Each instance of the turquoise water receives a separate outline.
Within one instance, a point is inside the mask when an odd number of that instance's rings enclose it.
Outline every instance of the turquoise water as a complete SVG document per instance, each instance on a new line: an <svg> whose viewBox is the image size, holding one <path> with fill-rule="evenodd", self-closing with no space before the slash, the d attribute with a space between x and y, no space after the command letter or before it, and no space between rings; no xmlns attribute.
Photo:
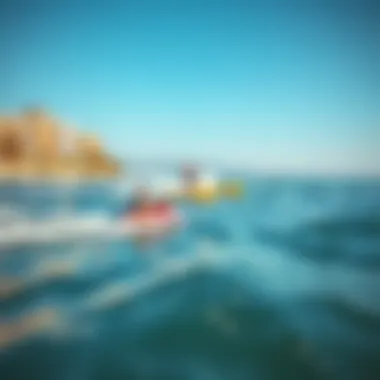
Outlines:
<svg viewBox="0 0 380 380"><path fill-rule="evenodd" d="M188 204L180 205L190 219L186 228L154 247L142 250L127 241L102 241L7 249L1 249L1 281L0 380L37 379L84 379L95 380L148 379L245 380L260 379L349 379L368 380L377 379L380 371L380 183L375 181L301 180L283 179L246 180L247 196L239 202L226 201L205 207ZM70 190L70 195L64 200L65 188L2 186L0 194L3 205L19 209L30 218L38 218L59 212L91 212L116 215L125 200L112 185L79 187Z"/></svg>

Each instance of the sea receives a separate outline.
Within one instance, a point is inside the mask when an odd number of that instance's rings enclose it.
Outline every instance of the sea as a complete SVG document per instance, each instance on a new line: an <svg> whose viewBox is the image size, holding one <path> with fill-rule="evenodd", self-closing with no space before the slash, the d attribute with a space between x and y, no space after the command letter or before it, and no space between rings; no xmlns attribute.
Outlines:
<svg viewBox="0 0 380 380"><path fill-rule="evenodd" d="M280 177L262 177L246 175L234 178L244 183L244 193L239 199L222 199L210 204L178 203L187 220L182 228L152 245L142 246L127 238L93 239L44 245L0 247L0 380L298 380L324 379L339 380L374 380L380 378L380 180L372 179ZM0 185L0 224L4 225L20 218L35 220L71 215L84 215L118 219L129 195L119 182L81 185L6 184Z"/></svg>

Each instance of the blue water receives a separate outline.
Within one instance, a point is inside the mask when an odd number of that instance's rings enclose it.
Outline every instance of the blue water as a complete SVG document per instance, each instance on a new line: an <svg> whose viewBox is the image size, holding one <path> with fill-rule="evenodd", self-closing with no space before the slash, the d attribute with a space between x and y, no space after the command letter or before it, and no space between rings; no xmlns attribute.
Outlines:
<svg viewBox="0 0 380 380"><path fill-rule="evenodd" d="M96 380L137 379L190 380L315 379L370 380L379 378L380 362L380 182L365 180L250 179L246 181L246 195L241 201L226 201L206 206L181 204L190 221L185 228L156 246L141 249L129 241L100 241L1 250L0 273L1 277L0 380L37 379L62 380L71 379ZM42 218L60 212L102 213L116 215L125 201L115 187L108 184L67 189L38 186L4 185L0 191L1 204L20 210L30 218Z"/></svg>

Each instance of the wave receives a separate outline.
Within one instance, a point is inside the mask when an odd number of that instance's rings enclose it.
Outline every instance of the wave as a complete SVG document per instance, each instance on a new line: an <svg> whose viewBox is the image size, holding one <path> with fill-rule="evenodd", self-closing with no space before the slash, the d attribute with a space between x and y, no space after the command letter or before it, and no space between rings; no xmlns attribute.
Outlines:
<svg viewBox="0 0 380 380"><path fill-rule="evenodd" d="M349 193L341 202L341 192L337 187L331 200L326 187L302 191L296 186L271 192L253 184L253 190L241 204L231 207L222 204L207 208L183 205L191 217L189 228L148 252L137 252L133 244L119 237L113 228L116 223L110 211L78 217L70 215L56 217L56 221L42 220L48 234L55 230L45 246L31 246L25 237L23 247L19 250L7 245L0 246L1 294L0 336L4 350L17 346L0 366L5 378L18 378L18 369L26 362L29 376L40 378L80 377L93 379L163 377L184 378L203 377L249 379L254 378L324 378L328 377L371 378L368 371L359 371L379 362L370 356L379 352L378 338L380 309L378 266L369 264L378 260L378 219L374 205L370 214L365 206L372 200L361 195L358 205ZM77 190L73 210L83 211L77 204L97 196L96 191ZM39 228L37 221L25 220L20 223L20 234L33 235ZM77 238L62 241L63 219L76 230ZM115 188L109 188L115 206L126 193L117 195ZM57 337L66 338L65 344L50 341ZM326 371L325 376L313 376L319 368ZM84 342L78 342L77 335L84 334ZM51 194L47 190L38 201ZM4 210L4 229L8 218Z"/></svg>
<svg viewBox="0 0 380 380"><path fill-rule="evenodd" d="M2 228L0 232L0 247L3 248L22 245L41 244L65 242L72 242L80 240L104 239L129 238L139 234L141 232L152 231L150 232L159 231L163 228L159 226L145 227L140 227L134 224L119 220L115 220L103 213L98 215L74 216L62 216L39 221L33 220L28 220L20 221L9 226Z"/></svg>
<svg viewBox="0 0 380 380"><path fill-rule="evenodd" d="M128 280L110 284L97 291L93 295L89 297L86 308L90 310L102 310L112 308L131 301L166 284L176 281L184 280L190 272L194 273L211 267L220 261L220 255L217 255L209 250L203 248L201 252L194 256L168 259L162 259L162 257L150 258L151 262L151 269L142 275L132 280Z"/></svg>
<svg viewBox="0 0 380 380"><path fill-rule="evenodd" d="M254 238L263 243L270 245L289 249L306 259L310 259L316 262L340 262L345 265L354 265L373 270L380 270L380 256L378 255L377 248L380 242L380 216L368 214L362 216L322 219L298 226L288 231L282 231L271 229L257 227L253 228L252 234Z"/></svg>
<svg viewBox="0 0 380 380"><path fill-rule="evenodd" d="M120 230L120 224L117 225L103 216L96 216L76 217L78 216L66 217L61 216L53 219L39 221L31 220L24 220L2 229L0 233L0 246L3 248L7 246L20 245L27 245L35 243L52 243L62 241L67 241L83 238L93 238L100 235L107 237L111 236Z"/></svg>
<svg viewBox="0 0 380 380"><path fill-rule="evenodd" d="M58 308L43 306L23 313L23 314L16 319L4 320L0 321L0 350L8 348L18 342L26 340L35 336L51 332L53 330L58 328L63 325L62 313Z"/></svg>

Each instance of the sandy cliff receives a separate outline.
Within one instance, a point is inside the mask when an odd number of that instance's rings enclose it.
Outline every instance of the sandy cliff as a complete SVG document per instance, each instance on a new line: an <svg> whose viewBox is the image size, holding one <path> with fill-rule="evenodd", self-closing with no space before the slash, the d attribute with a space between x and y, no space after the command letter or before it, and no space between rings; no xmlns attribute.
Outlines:
<svg viewBox="0 0 380 380"><path fill-rule="evenodd" d="M20 115L14 116L0 116L0 178L26 178L39 179L54 178L58 179L73 178L86 179L109 178L117 176L121 171L121 164L105 151L100 141L96 136L69 129L49 115L39 110L28 110Z"/></svg>

